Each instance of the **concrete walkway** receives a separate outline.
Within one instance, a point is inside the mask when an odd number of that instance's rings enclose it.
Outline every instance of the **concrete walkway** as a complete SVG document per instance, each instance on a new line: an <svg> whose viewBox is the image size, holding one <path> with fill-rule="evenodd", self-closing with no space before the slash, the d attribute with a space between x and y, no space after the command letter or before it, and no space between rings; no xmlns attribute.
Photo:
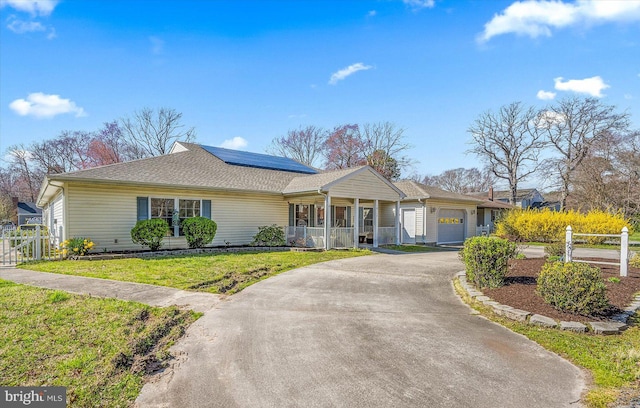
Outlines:
<svg viewBox="0 0 640 408"><path fill-rule="evenodd" d="M220 295L185 291L166 287L86 277L31 271L4 266L0 266L0 278L18 283L44 288L57 289L79 294L86 294L97 297L106 297L138 302L153 306L164 307L175 305L200 312L205 312L210 310L220 302Z"/></svg>

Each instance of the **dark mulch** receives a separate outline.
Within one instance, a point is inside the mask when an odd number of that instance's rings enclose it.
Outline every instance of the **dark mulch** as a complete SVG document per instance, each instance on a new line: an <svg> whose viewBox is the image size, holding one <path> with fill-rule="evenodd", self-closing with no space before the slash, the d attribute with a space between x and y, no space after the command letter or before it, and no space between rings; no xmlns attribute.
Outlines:
<svg viewBox="0 0 640 408"><path fill-rule="evenodd" d="M545 261L543 258L531 258L533 259L512 260L509 264L509 270L506 277L506 285L500 288L482 290L485 294L500 303L520 309L550 317L557 320L585 322L598 320L603 321L619 313L632 302L634 295L640 291L640 268L629 267L628 277L619 277L619 266L613 265L592 264L600 269L607 288L607 294L611 307L605 314L597 316L583 316L562 312L545 303L541 297L536 293L536 279ZM614 283L607 280L610 276L620 278L620 283ZM612 260L589 258L585 260L611 262Z"/></svg>

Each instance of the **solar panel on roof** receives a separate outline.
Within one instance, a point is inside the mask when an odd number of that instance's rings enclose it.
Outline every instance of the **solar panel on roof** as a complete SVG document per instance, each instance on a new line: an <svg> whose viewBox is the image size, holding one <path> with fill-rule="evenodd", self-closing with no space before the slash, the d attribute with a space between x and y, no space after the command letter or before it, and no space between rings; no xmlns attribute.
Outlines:
<svg viewBox="0 0 640 408"><path fill-rule="evenodd" d="M292 159L288 158L228 149L201 145L202 148L222 160L227 164L250 167L310 174L316 174L317 171Z"/></svg>

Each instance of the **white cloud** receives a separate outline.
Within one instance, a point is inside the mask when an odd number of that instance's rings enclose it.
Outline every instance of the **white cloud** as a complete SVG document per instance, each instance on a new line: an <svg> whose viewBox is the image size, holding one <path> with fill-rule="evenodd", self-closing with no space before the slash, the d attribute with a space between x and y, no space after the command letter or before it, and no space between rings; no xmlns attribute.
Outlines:
<svg viewBox="0 0 640 408"><path fill-rule="evenodd" d="M238 136L231 139L224 140L222 144L219 147L231 149L240 149L246 147L248 144L247 140L241 137Z"/></svg>
<svg viewBox="0 0 640 408"><path fill-rule="evenodd" d="M633 95L629 94L624 94L624 99L629 100L635 99L633 97Z"/></svg>
<svg viewBox="0 0 640 408"><path fill-rule="evenodd" d="M634 0L578 0L572 3L552 0L526 0L514 2L499 14L494 15L491 21L485 24L483 33L477 38L481 42L485 42L495 36L511 33L519 35L526 35L532 38L552 35L552 29L557 29L579 24L584 25L602 24L612 22L629 22L640 21L640 1Z"/></svg>
<svg viewBox="0 0 640 408"><path fill-rule="evenodd" d="M163 54L164 50L164 46L165 42L161 39L157 37L153 36L149 36L149 40L151 43L151 50L152 54L156 55L160 55Z"/></svg>
<svg viewBox="0 0 640 408"><path fill-rule="evenodd" d="M21 34L29 32L46 31L47 29L43 24L37 21L24 21L19 19L14 16L10 16L7 20L8 21L7 28L16 33Z"/></svg>
<svg viewBox="0 0 640 408"><path fill-rule="evenodd" d="M338 81L343 80L347 77L359 71L372 69L372 66L365 65L362 63L358 62L340 70L332 74L328 83L332 85L336 85Z"/></svg>
<svg viewBox="0 0 640 408"><path fill-rule="evenodd" d="M37 118L51 118L57 115L71 113L78 117L87 116L83 108L77 106L74 102L69 99L63 99L58 95L46 94L40 92L29 94L26 99L16 99L8 105L14 112L21 116L33 116Z"/></svg>
<svg viewBox="0 0 640 408"><path fill-rule="evenodd" d="M368 17L374 17L377 13L377 11L375 10L370 10L367 14Z"/></svg>
<svg viewBox="0 0 640 408"><path fill-rule="evenodd" d="M415 10L416 10L424 8L433 8L435 5L435 0L402 0L404 4L405 4L411 7Z"/></svg>
<svg viewBox="0 0 640 408"><path fill-rule="evenodd" d="M605 84L600 76L595 76L593 77L579 80L575 79L569 80L563 82L564 78L560 77L554 79L556 90L565 91L570 91L588 94L595 97L603 97L602 91L610 87L609 85Z"/></svg>
<svg viewBox="0 0 640 408"><path fill-rule="evenodd" d="M549 91L539 90L537 94L537 98L543 100L551 100L555 98L556 94L556 93Z"/></svg>
<svg viewBox="0 0 640 408"><path fill-rule="evenodd" d="M19 11L28 13L35 17L38 15L42 16L46 16L50 15L57 5L60 0L0 0L0 8L7 6Z"/></svg>

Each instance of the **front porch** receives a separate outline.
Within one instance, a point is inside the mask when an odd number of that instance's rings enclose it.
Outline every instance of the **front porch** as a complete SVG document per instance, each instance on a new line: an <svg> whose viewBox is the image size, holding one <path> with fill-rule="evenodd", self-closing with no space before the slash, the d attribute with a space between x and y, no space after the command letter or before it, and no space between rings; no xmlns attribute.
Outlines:
<svg viewBox="0 0 640 408"><path fill-rule="evenodd" d="M368 166L325 173L321 173L292 181L285 191L285 198L289 206L289 220L286 230L286 238L289 245L330 249L335 248L358 248L361 244L374 246L390 243L399 243L400 236L399 208L401 199L405 197L404 193Z"/></svg>
<svg viewBox="0 0 640 408"><path fill-rule="evenodd" d="M326 238L326 229L322 227L292 226L284 227L287 241L287 245L311 248L326 248L328 243L328 248L354 248L398 244L397 227L378 227L375 234L372 227L365 227L363 231L356 232L356 228L352 227L334 227L330 228L328 242Z"/></svg>

